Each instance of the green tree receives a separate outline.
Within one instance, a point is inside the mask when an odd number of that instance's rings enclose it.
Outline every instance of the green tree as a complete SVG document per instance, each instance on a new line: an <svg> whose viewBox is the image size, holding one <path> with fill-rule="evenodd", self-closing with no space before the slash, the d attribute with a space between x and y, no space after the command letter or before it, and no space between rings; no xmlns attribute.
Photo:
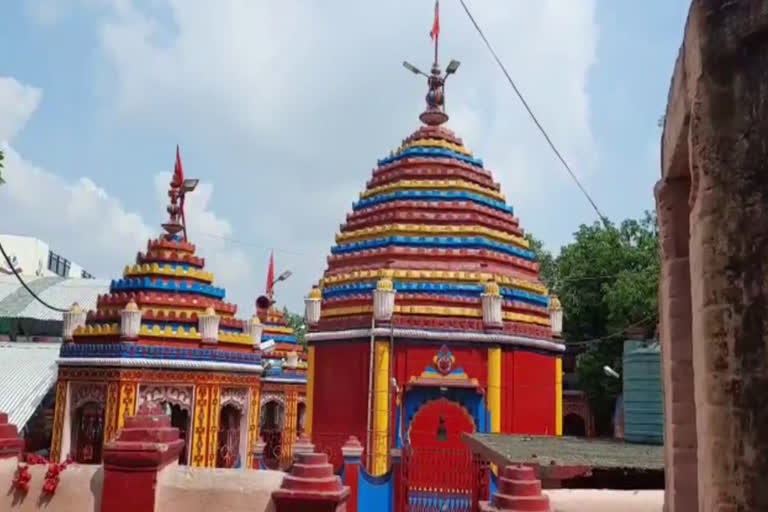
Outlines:
<svg viewBox="0 0 768 512"><path fill-rule="evenodd" d="M557 279L557 263L551 252L545 249L542 242L529 233L524 237L529 243L529 249L535 253L539 264L541 281L552 290L556 289Z"/></svg>
<svg viewBox="0 0 768 512"><path fill-rule="evenodd" d="M563 247L550 267L540 245L532 247L540 256L544 282L554 289L559 296L564 310L563 337L573 350L579 351L576 370L580 386L587 394L599 430L606 431L610 423L616 398L621 389L621 381L604 375L603 367L607 365L621 373L622 365L623 342L626 338L625 331L630 328L644 328L648 336L653 334L658 318L659 253L657 224L655 214L647 212L640 220L628 219L618 225L597 223L581 226L574 235L574 241Z"/></svg>
<svg viewBox="0 0 768 512"><path fill-rule="evenodd" d="M3 165L4 155L2 151L0 151L0 185L4 183L4 181L2 177L2 173Z"/></svg>
<svg viewBox="0 0 768 512"><path fill-rule="evenodd" d="M297 341L301 346L306 347L306 342L304 338L307 329L305 321L303 316L289 312L285 307L284 313L288 326L292 328Z"/></svg>

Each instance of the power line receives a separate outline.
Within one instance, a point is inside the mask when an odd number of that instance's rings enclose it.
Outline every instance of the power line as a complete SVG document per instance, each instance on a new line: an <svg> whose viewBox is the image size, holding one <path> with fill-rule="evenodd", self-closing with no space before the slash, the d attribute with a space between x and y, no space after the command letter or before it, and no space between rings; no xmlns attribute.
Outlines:
<svg viewBox="0 0 768 512"><path fill-rule="evenodd" d="M58 308L51 305L38 296L27 284L18 272L15 267L11 260L5 251L1 242L0 244L0 251L5 260L9 267L20 283L32 297L44 306L54 311L64 313L68 311L67 309Z"/></svg>
<svg viewBox="0 0 768 512"><path fill-rule="evenodd" d="M575 174L560 152L552 141L547 132L540 123L525 99L496 53L480 27L474 18L464 0L459 0L465 12L479 34L488 49L506 77L511 86L531 118L541 133L552 150L583 194L589 202L605 226L609 227L609 221L602 213L595 202Z"/></svg>

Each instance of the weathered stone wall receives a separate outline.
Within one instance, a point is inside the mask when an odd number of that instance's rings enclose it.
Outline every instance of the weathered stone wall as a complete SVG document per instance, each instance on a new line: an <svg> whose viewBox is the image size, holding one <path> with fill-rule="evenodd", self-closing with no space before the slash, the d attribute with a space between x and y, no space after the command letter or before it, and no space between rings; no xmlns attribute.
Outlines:
<svg viewBox="0 0 768 512"><path fill-rule="evenodd" d="M84 465L70 465L60 475L60 481L54 495L49 498L43 495L42 490L47 470L47 465L30 465L29 469L31 474L30 489L26 496L13 491L11 485L16 475L18 460L14 457L0 460L0 511L27 512L36 512L42 510L53 512L100 512L103 478L103 471L101 466Z"/></svg>
<svg viewBox="0 0 768 512"><path fill-rule="evenodd" d="M172 466L162 471L158 478L157 510L173 512L207 512L218 510L236 512L271 512L275 509L271 499L272 492L280 487L286 473L275 471L267 471L224 469L198 469L176 466Z"/></svg>
<svg viewBox="0 0 768 512"><path fill-rule="evenodd" d="M656 189L662 241L663 271L661 319L667 416L667 461L668 481L666 501L667 511L747 511L768 510L768 489L763 481L768 469L768 309L768 89L768 2L753 0L693 0L690 10L683 44L674 70L665 122L662 153L662 179ZM686 485L695 466L697 486ZM689 398L692 380L696 406ZM695 410L695 428L689 424Z"/></svg>

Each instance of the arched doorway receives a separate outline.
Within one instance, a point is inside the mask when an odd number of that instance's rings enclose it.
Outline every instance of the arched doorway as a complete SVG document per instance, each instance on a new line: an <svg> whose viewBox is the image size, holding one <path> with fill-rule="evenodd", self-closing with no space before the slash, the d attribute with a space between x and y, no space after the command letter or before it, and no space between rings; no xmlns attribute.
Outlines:
<svg viewBox="0 0 768 512"><path fill-rule="evenodd" d="M75 447L73 457L75 462L83 464L101 464L104 428L104 406L95 402L87 402L77 408L74 415L74 420L72 432L73 437L71 445Z"/></svg>
<svg viewBox="0 0 768 512"><path fill-rule="evenodd" d="M568 436L586 436L587 433L585 420L580 415L573 413L568 413L563 419L563 435Z"/></svg>
<svg viewBox="0 0 768 512"><path fill-rule="evenodd" d="M425 402L416 412L408 427L407 436L408 447L406 451L409 477L409 494L413 495L431 489L451 494L456 499L463 503L470 497L473 487L472 455L470 450L462 441L462 434L476 432L476 426L472 417L462 405L445 397Z"/></svg>
<svg viewBox="0 0 768 512"><path fill-rule="evenodd" d="M282 440L282 430L284 419L284 409L283 404L276 400L268 400L262 405L260 434L265 444L263 457L264 465L270 469L279 469Z"/></svg>
<svg viewBox="0 0 768 512"><path fill-rule="evenodd" d="M171 419L171 426L179 429L179 436L184 442L184 446L179 456L179 465L188 465L188 441L189 419L189 411L178 404L174 404L165 402L163 404L164 409Z"/></svg>
<svg viewBox="0 0 768 512"><path fill-rule="evenodd" d="M230 468L239 467L242 462L240 459L240 446L242 413L238 408L231 404L227 404L221 408L220 415L217 458L216 467L221 468Z"/></svg>

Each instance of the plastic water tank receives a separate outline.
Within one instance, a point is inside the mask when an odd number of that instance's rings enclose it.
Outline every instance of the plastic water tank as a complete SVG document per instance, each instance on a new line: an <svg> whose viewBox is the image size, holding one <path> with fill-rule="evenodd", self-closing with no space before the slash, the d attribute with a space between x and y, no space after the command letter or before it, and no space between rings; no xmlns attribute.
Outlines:
<svg viewBox="0 0 768 512"><path fill-rule="evenodd" d="M650 444L663 444L664 418L660 347L657 342L649 345L641 342L630 341L625 344L623 366L624 431L625 440L630 442Z"/></svg>

